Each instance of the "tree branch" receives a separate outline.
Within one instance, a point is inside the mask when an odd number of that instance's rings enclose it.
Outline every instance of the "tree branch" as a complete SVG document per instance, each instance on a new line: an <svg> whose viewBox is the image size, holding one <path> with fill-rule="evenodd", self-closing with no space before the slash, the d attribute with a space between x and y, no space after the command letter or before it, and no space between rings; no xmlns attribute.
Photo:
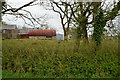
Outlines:
<svg viewBox="0 0 120 80"><path fill-rule="evenodd" d="M11 12L16 12L20 10L25 7L29 6L36 1L38 0L34 0L30 2L14 10L13 8L4 10L4 11L1 12L4 14L6 13L4 12L13 11Z"/></svg>

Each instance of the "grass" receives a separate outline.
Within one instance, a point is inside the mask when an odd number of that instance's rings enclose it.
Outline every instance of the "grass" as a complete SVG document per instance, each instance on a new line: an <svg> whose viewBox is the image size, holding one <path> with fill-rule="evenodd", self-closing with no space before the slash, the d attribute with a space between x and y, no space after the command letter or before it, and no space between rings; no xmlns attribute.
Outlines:
<svg viewBox="0 0 120 80"><path fill-rule="evenodd" d="M104 40L99 48L99 50L95 53L97 53L96 57L93 53L94 47L92 42L88 43L90 44L84 44L82 41L80 47L79 52L74 52L75 46L76 45L73 40L67 41L46 40L42 40L22 39L9 39L7 40L3 40L3 60L2 58L3 64L2 63L3 73L3 78L28 78L113 78L120 77L118 69L120 66L119 67L120 62L118 62L118 42L115 40Z"/></svg>

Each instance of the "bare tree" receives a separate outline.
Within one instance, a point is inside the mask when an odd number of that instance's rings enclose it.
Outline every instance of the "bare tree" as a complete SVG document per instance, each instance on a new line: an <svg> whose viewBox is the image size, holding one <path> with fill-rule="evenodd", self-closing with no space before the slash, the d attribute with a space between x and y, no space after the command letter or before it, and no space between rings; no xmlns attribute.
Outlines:
<svg viewBox="0 0 120 80"><path fill-rule="evenodd" d="M66 3L61 1L57 2L56 2L53 0L50 1L51 5L53 11L59 14L61 20L62 28L63 26L64 35L66 38L66 40L69 33L70 23L71 25L72 19L72 14L69 6L67 5L71 3L66 4L67 2ZM56 8L57 8L57 9L56 10Z"/></svg>

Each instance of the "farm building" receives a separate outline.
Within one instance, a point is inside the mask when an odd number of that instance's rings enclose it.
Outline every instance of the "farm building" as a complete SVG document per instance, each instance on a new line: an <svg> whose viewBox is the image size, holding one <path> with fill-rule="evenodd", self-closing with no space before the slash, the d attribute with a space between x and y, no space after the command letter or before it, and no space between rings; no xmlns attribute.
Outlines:
<svg viewBox="0 0 120 80"><path fill-rule="evenodd" d="M56 31L52 29L48 30L49 29L40 30L42 29L32 29L34 30L29 30L28 32L30 40L31 38L34 39L32 38L37 39L55 39L56 33Z"/></svg>
<svg viewBox="0 0 120 80"><path fill-rule="evenodd" d="M27 33L21 33L19 34L21 38L25 38L36 39L55 39L56 34L56 30L50 29L43 29L45 30L37 29L32 29L27 31L29 32Z"/></svg>
<svg viewBox="0 0 120 80"><path fill-rule="evenodd" d="M58 33L60 34L56 34L56 40L64 40L64 34L62 34Z"/></svg>
<svg viewBox="0 0 120 80"><path fill-rule="evenodd" d="M23 38L21 39L25 38L29 38L29 34L27 33L19 33L19 38Z"/></svg>
<svg viewBox="0 0 120 80"><path fill-rule="evenodd" d="M19 30L18 30L16 25L2 25L2 37L5 38L9 38L7 39L13 38L17 38L18 36Z"/></svg>

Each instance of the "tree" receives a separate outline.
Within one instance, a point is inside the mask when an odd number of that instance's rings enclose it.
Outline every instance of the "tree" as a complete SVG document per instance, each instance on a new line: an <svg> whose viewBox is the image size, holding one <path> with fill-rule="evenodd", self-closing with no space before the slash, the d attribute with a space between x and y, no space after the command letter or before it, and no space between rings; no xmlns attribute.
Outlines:
<svg viewBox="0 0 120 80"><path fill-rule="evenodd" d="M68 4L66 3L70 8L72 16L72 21L74 21L77 27L76 26L77 30L76 33L77 31L77 38L80 38L78 39L83 38L84 38L87 43L88 41L88 30L86 30L90 27L88 25L92 23L92 21L89 21L89 17L90 17L92 13L92 8L91 10L92 6L91 8L92 3L90 2L85 3L83 2L75 2L71 4Z"/></svg>
<svg viewBox="0 0 120 80"><path fill-rule="evenodd" d="M118 2L113 3L114 7L112 10L107 10L107 8L104 9L103 7L105 6L105 2L73 2L75 3L71 5L66 3L70 7L72 14L74 18L73 18L77 26L76 30L77 34L77 39L78 37L77 42L79 48L79 42L81 38L86 38L84 39L88 40L87 32L87 28L89 28L88 25L91 24L94 29L93 34L93 40L95 41L96 45L96 46L100 45L100 44L102 40L102 36L104 31L104 27L105 27L107 22L110 20L114 19L118 14L118 12L120 8L120 1ZM92 17L91 21L89 21L89 18Z"/></svg>
<svg viewBox="0 0 120 80"><path fill-rule="evenodd" d="M71 4L68 2L64 2L60 0L59 2L54 2L56 1L52 0L50 1L51 5L53 11L59 14L61 20L62 28L63 26L64 36L67 37L69 33L69 30L72 18L72 12L71 14L69 6L65 3ZM60 10L55 9L57 8ZM67 38L66 37L66 39L67 39Z"/></svg>
<svg viewBox="0 0 120 80"><path fill-rule="evenodd" d="M80 28L80 25L82 29L80 30L82 30L80 34L81 34L83 38L84 38L88 41L87 26L85 26L91 23L89 21L88 23L88 18L91 13L89 10L89 8L91 4L92 3L88 4L90 3L85 4L84 2L84 4L80 2L72 2L74 3L70 2L65 2L61 0L58 2L54 2L56 1L51 0L51 2L53 10L54 11L58 13L59 13L61 21L61 25L62 24L65 36L68 35L69 28L70 24L71 23L75 22L75 24L79 25ZM56 7L60 10L55 10L55 8ZM67 19L65 23L64 19ZM67 28L64 27L67 25ZM55 6L52 5L55 4ZM87 8L86 6L87 4ZM89 15L88 13L89 11ZM88 9L85 9L86 8ZM84 13L81 13L82 12Z"/></svg>
<svg viewBox="0 0 120 80"><path fill-rule="evenodd" d="M96 2L94 5L94 14L93 12L94 16L94 22L93 27L94 25L93 39L95 42L97 47L101 42L102 40L102 36L104 31L104 27L105 27L107 22L110 20L114 19L118 14L118 12L120 9L120 1L116 4L118 5L114 5L114 7L111 11L105 11L101 8L100 7L102 3L99 4L99 6ZM104 13L106 12L107 14ZM96 11L97 9L97 13Z"/></svg>
<svg viewBox="0 0 120 80"><path fill-rule="evenodd" d="M78 38L82 37L86 39L87 40L88 40L87 31L88 25L91 24L94 29L93 34L93 38L97 46L98 45L101 43L102 37L104 31L104 27L105 27L107 22L110 20L114 19L118 14L118 12L120 8L120 1L118 2L113 3L114 7L112 10L107 10L107 8L103 9L104 5L105 7L105 2L103 1L104 2L100 1L102 2L78 2L75 4L73 5L75 6L69 5L73 14L75 21L78 26L77 27ZM92 17L92 19L89 23L89 19L91 15Z"/></svg>

